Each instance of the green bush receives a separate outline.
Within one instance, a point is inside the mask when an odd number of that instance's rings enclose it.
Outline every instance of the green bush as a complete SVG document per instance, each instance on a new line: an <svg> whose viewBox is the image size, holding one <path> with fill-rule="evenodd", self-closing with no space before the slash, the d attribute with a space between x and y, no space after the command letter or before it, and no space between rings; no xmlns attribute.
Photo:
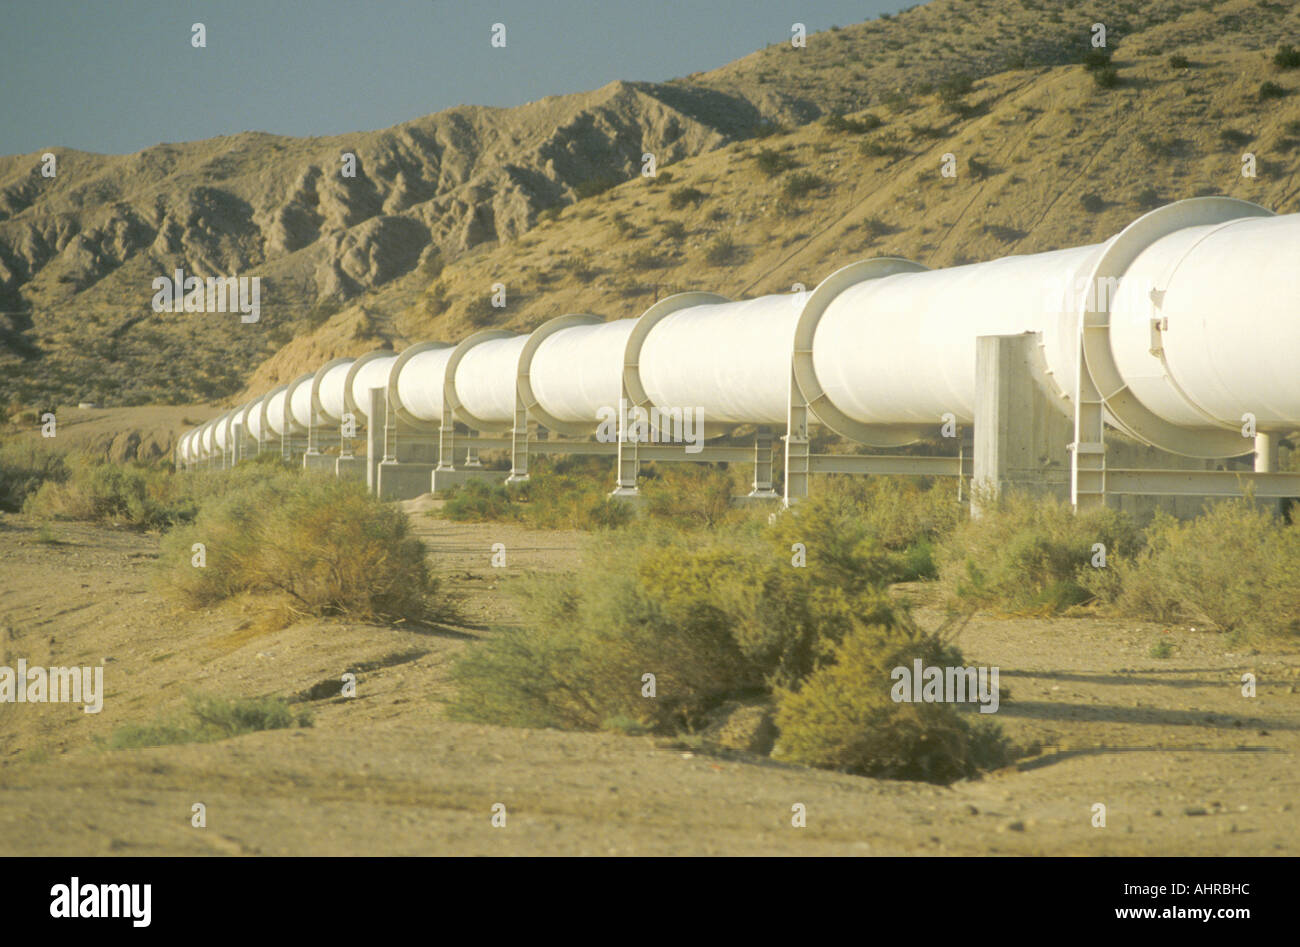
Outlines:
<svg viewBox="0 0 1300 947"><path fill-rule="evenodd" d="M1191 66L1191 62L1187 57L1180 54L1174 54L1169 57L1168 61L1168 65L1171 69L1178 70L1189 68Z"/></svg>
<svg viewBox="0 0 1300 947"><path fill-rule="evenodd" d="M505 630L463 653L452 671L459 688L449 713L458 719L522 726L598 729L618 717L646 729L667 732L701 726L706 711L733 693L750 693L763 686L762 670L746 659L732 636L729 612L745 593L739 571L720 567L718 551L692 552L676 543L661 545L627 543L614 550L602 545L588 549L583 576L541 577L517 584L527 624L519 630ZM643 674L655 674L656 697L642 697Z"/></svg>
<svg viewBox="0 0 1300 947"><path fill-rule="evenodd" d="M36 493L45 482L58 483L64 481L68 475L68 456L66 451L32 438L17 438L0 442L0 511L19 512L28 498Z"/></svg>
<svg viewBox="0 0 1300 947"><path fill-rule="evenodd" d="M678 210L685 208L689 204L697 206L708 197L706 193L696 188L688 186L681 186L669 192L669 205L671 209Z"/></svg>
<svg viewBox="0 0 1300 947"><path fill-rule="evenodd" d="M997 503L988 504L980 516L969 519L954 530L940 546L940 577L952 607L964 610L988 609L1010 615L1051 615L1092 600L1099 594L1094 559L1099 559L1096 544L1103 543L1108 569L1116 557L1134 552L1140 543L1139 534L1126 516L1107 509L1078 513L1051 497L1033 498L1014 494Z"/></svg>
<svg viewBox="0 0 1300 947"><path fill-rule="evenodd" d="M1105 69L1111 65L1111 55L1109 51L1105 49L1093 47L1088 50L1083 56L1081 61L1085 69L1090 72L1096 72Z"/></svg>
<svg viewBox="0 0 1300 947"><path fill-rule="evenodd" d="M842 496L853 505L853 517L890 555L889 566L882 580L892 582L938 577L938 568L935 559L938 543L966 519L966 505L959 501L950 481L940 480L935 485L907 478L842 476L828 478L825 489L829 494Z"/></svg>
<svg viewBox="0 0 1300 947"><path fill-rule="evenodd" d="M529 480L519 484L503 485L475 479L452 488L441 510L432 514L459 521L514 521L539 529L562 528L591 530L620 527L636 517L633 507L610 496L609 485L613 460L606 457L586 457L574 455L555 458L540 456L531 459Z"/></svg>
<svg viewBox="0 0 1300 947"><path fill-rule="evenodd" d="M857 625L835 650L835 660L813 672L799 690L779 689L776 722L780 732L773 754L774 758L880 778L911 779L943 784L1006 764L1012 755L998 725L982 720L971 721L952 704L895 702L892 698L891 670L920 659L925 666L952 667L965 665L960 652L937 635L923 633L905 621L886 625Z"/></svg>
<svg viewBox="0 0 1300 947"><path fill-rule="evenodd" d="M646 513L650 516L680 524L684 522L709 528L743 517L743 512L732 505L732 498L738 488L734 473L712 465L684 464L667 464L653 471L653 476L647 477L640 486Z"/></svg>
<svg viewBox="0 0 1300 947"><path fill-rule="evenodd" d="M705 253L705 262L711 266L720 266L729 265L737 262L744 257L743 249L730 234L723 233L714 238L706 248Z"/></svg>
<svg viewBox="0 0 1300 947"><path fill-rule="evenodd" d="M974 79L970 76L965 74L955 74L947 77L938 84L937 91L938 97L945 110L959 114L967 114L973 110L964 101L965 97L973 90Z"/></svg>
<svg viewBox="0 0 1300 947"><path fill-rule="evenodd" d="M707 710L724 700L752 696L774 686L794 686L832 656L834 648L859 617L888 622L897 613L884 586L889 574L889 555L853 528L851 508L802 505L763 528L753 518L711 532L702 542L696 534L653 522L625 533L616 549L604 544L588 548L581 576L547 577L517 585L526 618L525 629L505 631L467 652L457 671L461 685L455 712L467 719L536 726L600 727L608 718L623 717L657 731L699 726ZM640 696L641 674L656 673L658 697L652 701ZM797 535L807 554L796 563L790 536Z"/></svg>
<svg viewBox="0 0 1300 947"><path fill-rule="evenodd" d="M1119 85L1120 77L1117 69L1112 66L1108 65L1101 68L1093 70L1091 72L1095 85L1100 88L1105 89L1109 89L1114 88Z"/></svg>
<svg viewBox="0 0 1300 947"><path fill-rule="evenodd" d="M818 176L810 173L803 172L791 174L787 177L782 188L782 195L788 199L799 199L823 187L825 182Z"/></svg>
<svg viewBox="0 0 1300 947"><path fill-rule="evenodd" d="M204 695L191 695L187 700L187 714L175 719L161 719L151 724L127 724L117 728L108 741L108 746L115 749L160 746L196 742L209 742L258 731L312 726L311 715L305 711L296 714L282 698L226 698Z"/></svg>
<svg viewBox="0 0 1300 947"><path fill-rule="evenodd" d="M1115 582L1102 591L1122 614L1163 622L1176 622L1211 627L1245 640L1272 637L1294 638L1300 634L1300 526L1283 523L1248 499L1219 502L1195 519L1181 522L1167 515L1158 515L1146 531L1146 549L1111 562Z"/></svg>
<svg viewBox="0 0 1300 947"><path fill-rule="evenodd" d="M1300 68L1300 51L1289 44L1281 44L1275 53L1272 60L1274 67L1280 70L1287 70Z"/></svg>
<svg viewBox="0 0 1300 947"><path fill-rule="evenodd" d="M452 520L472 522L497 521L513 518L514 512L511 495L503 484L491 483L482 479L472 479L452 486L438 514Z"/></svg>
<svg viewBox="0 0 1300 947"><path fill-rule="evenodd" d="M119 465L100 459L73 456L65 460L66 478L46 480L26 501L23 511L39 519L76 520L126 526L142 530L164 530L193 519L197 507L192 498L185 496L181 479L168 470L145 467L137 464Z"/></svg>
<svg viewBox="0 0 1300 947"><path fill-rule="evenodd" d="M1222 129L1219 138L1226 144L1231 147L1242 147L1249 143L1252 139L1251 134L1234 129Z"/></svg>
<svg viewBox="0 0 1300 947"><path fill-rule="evenodd" d="M605 173L593 175L580 181L573 185L573 190L577 199L582 200L599 195L623 183L623 179L616 175Z"/></svg>
<svg viewBox="0 0 1300 947"><path fill-rule="evenodd" d="M1258 97L1260 101L1264 101L1284 98L1288 93L1287 89L1277 84L1270 81L1265 81L1260 86L1258 92Z"/></svg>
<svg viewBox="0 0 1300 947"><path fill-rule="evenodd" d="M770 148L764 148L759 150L755 158L757 165L762 172L769 177L774 177L797 166L797 162L789 155Z"/></svg>
<svg viewBox="0 0 1300 947"><path fill-rule="evenodd" d="M429 573L423 544L410 534L405 513L371 496L361 484L320 475L278 473L203 502L193 523L164 536L160 561L164 583L194 605L207 605L244 592L277 592L293 614L342 615L357 619L397 619L424 620L439 613L434 600L439 584ZM197 567L192 564L194 543L205 545L206 566Z"/></svg>
<svg viewBox="0 0 1300 947"><path fill-rule="evenodd" d="M863 141L859 147L859 151L866 157L879 157L898 158L907 156L910 152L901 144L893 142Z"/></svg>
<svg viewBox="0 0 1300 947"><path fill-rule="evenodd" d="M885 123L877 116L870 113L865 114L859 119L854 119L838 113L830 113L823 118L823 123L827 129L834 132L860 134L867 133L880 127Z"/></svg>
<svg viewBox="0 0 1300 947"><path fill-rule="evenodd" d="M632 506L610 495L614 458L575 455L554 458L540 457L531 461L530 480L509 488L512 517L534 528L595 530L615 528L625 525L635 517L635 510Z"/></svg>
<svg viewBox="0 0 1300 947"><path fill-rule="evenodd" d="M1104 210L1106 206L1105 200L1095 193L1088 193L1081 196L1080 203L1083 209L1089 213L1098 213Z"/></svg>

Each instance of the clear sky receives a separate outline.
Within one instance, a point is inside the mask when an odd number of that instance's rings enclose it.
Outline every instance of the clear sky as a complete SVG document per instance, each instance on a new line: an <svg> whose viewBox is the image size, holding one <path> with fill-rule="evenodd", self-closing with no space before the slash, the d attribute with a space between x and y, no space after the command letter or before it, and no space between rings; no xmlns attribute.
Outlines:
<svg viewBox="0 0 1300 947"><path fill-rule="evenodd" d="M552 95L597 88L615 79L664 80L715 68L773 42L789 42L791 23L804 22L810 32L861 21L914 4L877 0L602 0L205 0L5 0L0 6L0 154L28 153L60 147L113 153L249 130L304 136L377 129L458 104L510 106ZM497 21L506 24L506 49L490 48L490 30ZM206 49L191 46L191 26L198 21L206 25Z"/></svg>

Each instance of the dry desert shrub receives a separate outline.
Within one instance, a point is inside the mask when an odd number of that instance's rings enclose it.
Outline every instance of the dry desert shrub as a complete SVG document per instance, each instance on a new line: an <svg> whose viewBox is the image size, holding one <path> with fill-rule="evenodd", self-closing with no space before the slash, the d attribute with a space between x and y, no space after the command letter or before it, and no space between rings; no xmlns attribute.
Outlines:
<svg viewBox="0 0 1300 947"><path fill-rule="evenodd" d="M163 583L194 605L207 605L247 591L279 593L293 613L321 616L340 615L356 619L425 620L438 615L437 580L429 573L424 545L412 535L404 512L369 495L362 484L327 477L278 472L205 500L192 524L172 531L164 539L161 557ZM203 565L195 565L195 543L202 543Z"/></svg>

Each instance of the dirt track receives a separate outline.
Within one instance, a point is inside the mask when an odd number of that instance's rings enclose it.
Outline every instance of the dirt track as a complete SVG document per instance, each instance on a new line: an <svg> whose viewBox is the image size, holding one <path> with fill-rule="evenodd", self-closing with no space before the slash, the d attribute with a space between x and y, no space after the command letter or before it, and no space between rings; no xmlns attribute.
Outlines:
<svg viewBox="0 0 1300 947"><path fill-rule="evenodd" d="M415 517L448 584L463 597L467 626L436 633L334 623L304 623L272 631L248 601L205 613L181 612L150 585L156 539L84 525L54 525L56 543L40 542L36 526L19 517L0 515L0 664L104 664L107 698L98 716L67 705L0 704L0 854L1300 854L1300 769L1300 653L1226 654L1214 635L1172 628L1173 658L1151 659L1148 648L1166 629L1102 619L976 621L960 638L968 661L1000 666L1005 695L997 718L1017 742L1042 741L1045 752L984 779L947 788L866 779L775 764L764 759L690 753L656 738L473 726L442 720L449 662L470 640L514 618L499 583L513 572L568 568L578 561L579 536L494 525L473 526ZM225 695L296 694L360 666L357 697L314 700L312 728L258 733L210 744L106 752L94 744L124 722L144 722L181 707L187 689ZM1241 697L1239 679L1246 670L1259 675L1258 697ZM507 545L509 568L490 568L490 548L497 541ZM194 802L207 806L207 828L189 825ZM1107 805L1107 828L1091 827L1091 806ZM807 806L807 828L790 826L794 803ZM492 805L507 806L507 827L491 827Z"/></svg>

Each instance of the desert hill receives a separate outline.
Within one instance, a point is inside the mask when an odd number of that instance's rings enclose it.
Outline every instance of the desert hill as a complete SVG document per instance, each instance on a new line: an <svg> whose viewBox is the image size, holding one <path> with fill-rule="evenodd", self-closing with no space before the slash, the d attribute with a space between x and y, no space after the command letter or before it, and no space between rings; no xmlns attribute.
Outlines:
<svg viewBox="0 0 1300 947"><path fill-rule="evenodd" d="M591 311L613 318L637 314L658 296L692 287L739 295L809 286L853 258L895 252L933 267L1102 239L1154 204L1204 193L1230 193L1284 212L1297 209L1297 73L1273 65L1277 45L1300 37L1300 8L1280 2L1051 3L938 0L900 14L811 35L802 50L783 40L722 68L663 83L616 82L588 94L552 97L508 110L462 106L376 132L305 140L251 133L112 156L60 151L57 178L40 177L40 154L0 158L0 376L0 394L21 406L87 400L108 404L185 403L259 392L332 356L436 337L454 339L482 325L526 329L565 311ZM221 314L154 314L150 281L179 267L196 275L260 275L264 282L262 318L255 326ZM1111 64L1088 63L1090 26L1105 23ZM487 305L496 282L508 287L504 310ZM345 150L357 155L356 178L338 173ZM640 176L643 153L656 155L658 178ZM1239 173L1245 151L1256 154L1257 177ZM957 177L939 175L944 154L955 157Z"/></svg>

